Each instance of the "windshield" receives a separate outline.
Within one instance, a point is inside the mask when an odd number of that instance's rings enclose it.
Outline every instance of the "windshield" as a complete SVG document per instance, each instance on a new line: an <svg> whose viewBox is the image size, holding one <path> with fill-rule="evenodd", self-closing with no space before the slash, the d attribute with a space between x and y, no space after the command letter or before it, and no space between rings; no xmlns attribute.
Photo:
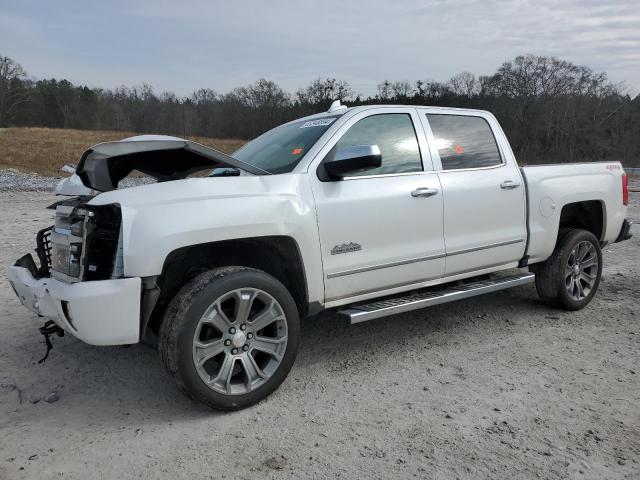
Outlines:
<svg viewBox="0 0 640 480"><path fill-rule="evenodd" d="M274 174L291 172L309 150L340 115L320 117L310 120L301 120L277 127L267 132L248 143L231 156L237 159Z"/></svg>

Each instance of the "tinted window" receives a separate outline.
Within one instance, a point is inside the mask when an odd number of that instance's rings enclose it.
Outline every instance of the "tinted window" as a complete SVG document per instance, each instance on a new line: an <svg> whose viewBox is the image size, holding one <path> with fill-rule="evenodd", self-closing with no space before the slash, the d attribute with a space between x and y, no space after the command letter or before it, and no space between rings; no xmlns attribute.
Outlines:
<svg viewBox="0 0 640 480"><path fill-rule="evenodd" d="M303 120L280 126L267 132L248 143L238 150L232 156L242 161L258 167L273 174L290 172L299 162L320 137L340 116L325 116L310 120Z"/></svg>
<svg viewBox="0 0 640 480"><path fill-rule="evenodd" d="M349 176L375 175L382 174L412 172L422 171L422 166L416 134L409 114L382 114L367 117L359 121L350 128L337 143L337 148L359 145L377 145L380 149L382 157L382 164L380 168L364 170L360 172L350 173Z"/></svg>
<svg viewBox="0 0 640 480"><path fill-rule="evenodd" d="M501 164L502 162L495 138L487 121L481 117L437 114L426 114L432 130L444 170L487 167Z"/></svg>

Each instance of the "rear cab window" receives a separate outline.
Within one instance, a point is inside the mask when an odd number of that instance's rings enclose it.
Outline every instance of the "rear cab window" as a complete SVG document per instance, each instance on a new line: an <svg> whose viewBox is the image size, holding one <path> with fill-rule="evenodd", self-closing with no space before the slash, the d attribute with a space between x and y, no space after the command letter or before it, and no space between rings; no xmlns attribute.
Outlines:
<svg viewBox="0 0 640 480"><path fill-rule="evenodd" d="M431 129L434 137L435 146L438 150L443 170L452 170L476 168L483 168L501 165L504 163L501 156L492 130L488 122L484 118L477 116L450 114L426 114Z"/></svg>

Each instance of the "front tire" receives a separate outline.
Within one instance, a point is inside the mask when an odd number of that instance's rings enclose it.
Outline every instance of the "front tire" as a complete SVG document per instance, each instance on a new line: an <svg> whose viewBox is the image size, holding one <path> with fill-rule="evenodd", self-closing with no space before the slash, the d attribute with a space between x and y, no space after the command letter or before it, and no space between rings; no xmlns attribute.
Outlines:
<svg viewBox="0 0 640 480"><path fill-rule="evenodd" d="M220 267L201 274L185 285L171 302L164 316L159 335L159 351L163 365L182 391L195 400L218 410L235 410L247 407L265 398L280 385L290 370L296 357L300 336L300 324L298 311L295 302L288 291L278 280L262 271L244 267Z"/></svg>
<svg viewBox="0 0 640 480"><path fill-rule="evenodd" d="M565 228L560 230L555 249L550 258L543 263L532 266L531 270L536 274L535 280L537 292L542 300L549 305L567 310L578 310L583 308L591 301L597 290L600 282L602 271L602 254L599 242L591 232L580 229Z"/></svg>

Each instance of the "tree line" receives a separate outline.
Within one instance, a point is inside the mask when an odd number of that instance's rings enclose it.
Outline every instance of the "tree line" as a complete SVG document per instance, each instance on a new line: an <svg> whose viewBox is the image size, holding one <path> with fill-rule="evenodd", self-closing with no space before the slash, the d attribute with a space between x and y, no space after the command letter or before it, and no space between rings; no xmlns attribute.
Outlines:
<svg viewBox="0 0 640 480"><path fill-rule="evenodd" d="M252 84L221 93L205 87L188 96L180 97L171 92L156 93L150 85L106 89L75 85L67 80L34 79L13 59L0 55L0 127L21 126L127 131L226 138L250 139L279 124L306 115L326 110L333 100L339 99L351 105L396 103L485 109L494 113L507 133L518 159L524 163L620 160L627 166L640 166L640 95L633 97L626 92L624 86L610 82L605 74L558 58L531 55L519 56L504 63L492 75L478 76L464 71L445 81L419 80L414 82L385 80L378 85L376 94L363 97L353 90L347 82L332 78L319 78L294 93L287 92L273 81L261 79Z"/></svg>

